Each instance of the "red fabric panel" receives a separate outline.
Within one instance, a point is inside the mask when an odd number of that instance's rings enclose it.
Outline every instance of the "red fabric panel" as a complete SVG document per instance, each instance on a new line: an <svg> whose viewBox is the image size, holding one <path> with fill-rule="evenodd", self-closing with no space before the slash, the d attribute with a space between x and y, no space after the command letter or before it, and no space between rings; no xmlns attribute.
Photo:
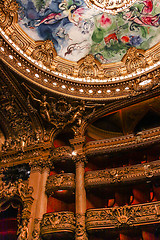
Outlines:
<svg viewBox="0 0 160 240"><path fill-rule="evenodd" d="M129 194L122 192L115 192L115 206L119 206L128 205L130 201L130 197Z"/></svg>
<svg viewBox="0 0 160 240"><path fill-rule="evenodd" d="M60 146L65 146L66 144L66 143L60 140L55 139L53 144L55 148L62 147Z"/></svg>
<svg viewBox="0 0 160 240"><path fill-rule="evenodd" d="M140 185L135 185L137 186L133 187L132 191L134 196L134 200L133 200L132 204L145 203L149 202L150 200L150 187L144 184L138 184Z"/></svg>
<svg viewBox="0 0 160 240"><path fill-rule="evenodd" d="M128 236L123 234L120 234L120 240L141 240L141 237L135 236L136 237L132 236Z"/></svg>
<svg viewBox="0 0 160 240"><path fill-rule="evenodd" d="M155 187L157 186L153 185L153 189L154 195L153 201L159 201L160 199L160 187Z"/></svg>
<svg viewBox="0 0 160 240"><path fill-rule="evenodd" d="M152 233L143 231L142 234L143 240L159 240L159 237L154 237L156 236Z"/></svg>
<svg viewBox="0 0 160 240"><path fill-rule="evenodd" d="M50 212L55 212L66 211L70 211L74 212L75 204L73 203L67 203L65 202L52 197L49 197L48 200L47 209L47 213Z"/></svg>
<svg viewBox="0 0 160 240"><path fill-rule="evenodd" d="M106 204L107 206L107 201L104 197L103 199L95 195L90 193L91 194L87 194L87 198L86 205L87 209L94 208L101 208L105 207Z"/></svg>

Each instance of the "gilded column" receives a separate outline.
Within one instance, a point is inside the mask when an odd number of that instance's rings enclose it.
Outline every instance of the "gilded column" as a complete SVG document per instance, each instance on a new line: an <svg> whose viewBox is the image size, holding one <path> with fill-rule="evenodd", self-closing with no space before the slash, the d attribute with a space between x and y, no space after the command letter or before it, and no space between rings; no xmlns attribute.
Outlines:
<svg viewBox="0 0 160 240"><path fill-rule="evenodd" d="M85 221L86 203L86 194L84 180L85 166L86 158L84 152L83 153L84 138L77 138L69 141L71 142L71 143L74 148L74 150L72 154L76 165L76 195L75 193L76 199L76 234L75 239L78 240L85 240L89 239L87 237L85 225Z"/></svg>
<svg viewBox="0 0 160 240"><path fill-rule="evenodd" d="M31 171L29 181L29 186L32 186L33 188L33 195L34 201L32 207L31 215L29 224L28 229L29 227L29 236L28 240L30 240L39 239L40 229L40 222L42 218L44 213L46 213L47 205L47 196L45 193L45 187L48 175L49 175L50 169L50 161L47 157L47 159L43 158L44 159L40 158L41 159L36 159L32 161L31 160L30 166L31 164Z"/></svg>

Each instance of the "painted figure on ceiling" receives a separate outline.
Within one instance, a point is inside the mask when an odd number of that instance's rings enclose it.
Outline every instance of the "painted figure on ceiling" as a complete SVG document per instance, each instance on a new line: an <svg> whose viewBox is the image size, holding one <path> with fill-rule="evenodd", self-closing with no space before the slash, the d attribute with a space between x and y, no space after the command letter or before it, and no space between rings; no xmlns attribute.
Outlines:
<svg viewBox="0 0 160 240"><path fill-rule="evenodd" d="M136 7L132 6L126 14L124 14L123 18L127 20L142 26L148 25L150 26L159 27L160 23L160 14L153 15L151 14L153 9L153 1L151 0L143 0L145 1L140 2L144 4L144 6L141 11Z"/></svg>

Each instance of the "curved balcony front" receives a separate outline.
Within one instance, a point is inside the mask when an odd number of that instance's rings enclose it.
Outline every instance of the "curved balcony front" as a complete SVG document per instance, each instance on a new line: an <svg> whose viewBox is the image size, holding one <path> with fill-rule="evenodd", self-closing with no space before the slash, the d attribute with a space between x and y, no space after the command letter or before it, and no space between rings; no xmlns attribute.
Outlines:
<svg viewBox="0 0 160 240"><path fill-rule="evenodd" d="M43 219L42 219L40 227L41 231L41 235L43 239L50 239L58 237L64 237L68 236L69 239L73 239L69 237L71 237L74 235L75 227L75 221L74 212L64 211L62 212L47 213L43 215Z"/></svg>
<svg viewBox="0 0 160 240"><path fill-rule="evenodd" d="M51 159L54 163L55 162L66 160L72 160L72 151L73 151L71 147L69 146L63 146L61 147L56 148L52 151L51 155Z"/></svg>
<svg viewBox="0 0 160 240"><path fill-rule="evenodd" d="M160 127L142 131L137 134L138 135L131 134L124 136L108 139L99 140L88 142L85 149L86 151L86 155L89 156L93 155L104 154L113 152L117 152L122 150L133 149L139 147L145 146L159 142L160 138Z"/></svg>
<svg viewBox="0 0 160 240"><path fill-rule="evenodd" d="M86 173L85 176L85 182L86 188L93 188L107 185L112 184L125 183L129 183L135 181L144 180L148 178L150 179L151 178L160 176L160 160L158 160L152 162L130 166L116 168L112 169L108 169L96 171L91 171Z"/></svg>
<svg viewBox="0 0 160 240"><path fill-rule="evenodd" d="M55 191L60 190L74 190L75 188L75 174L71 173L65 173L61 174L57 174L49 176L47 180L46 187L46 191L47 195L52 195Z"/></svg>
<svg viewBox="0 0 160 240"><path fill-rule="evenodd" d="M120 228L127 227L125 228L131 227L148 225L152 224L156 224L160 222L160 203L159 201L157 202L148 203L144 204L132 205L130 206L126 205L122 207L105 208L97 209L91 209L87 210L86 217L86 228L88 232L91 231L97 230L112 229L122 227Z"/></svg>

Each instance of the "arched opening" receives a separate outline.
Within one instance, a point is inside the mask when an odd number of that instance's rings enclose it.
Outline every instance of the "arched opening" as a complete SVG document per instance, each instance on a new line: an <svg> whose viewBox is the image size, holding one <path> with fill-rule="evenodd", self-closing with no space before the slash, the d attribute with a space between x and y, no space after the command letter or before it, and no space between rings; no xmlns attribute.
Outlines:
<svg viewBox="0 0 160 240"><path fill-rule="evenodd" d="M17 234L18 226L20 222L22 209L22 203L19 199L14 198L4 202L1 204L0 211L0 239L3 240L16 240L17 238Z"/></svg>

